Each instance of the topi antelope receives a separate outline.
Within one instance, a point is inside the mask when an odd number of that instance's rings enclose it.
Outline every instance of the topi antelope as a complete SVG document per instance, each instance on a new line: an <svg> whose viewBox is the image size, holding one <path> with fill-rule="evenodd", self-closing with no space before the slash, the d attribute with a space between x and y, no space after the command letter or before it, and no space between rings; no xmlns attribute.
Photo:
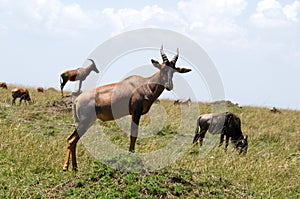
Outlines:
<svg viewBox="0 0 300 199"><path fill-rule="evenodd" d="M22 100L25 100L25 102L27 101L32 104L33 102L30 97L29 92L27 89L23 88L15 88L11 90L13 99L12 102L12 104L15 104L15 100L18 98L20 98L19 105L21 104Z"/></svg>
<svg viewBox="0 0 300 199"><path fill-rule="evenodd" d="M6 82L0 82L0 88L2 88L7 89L7 85Z"/></svg>
<svg viewBox="0 0 300 199"><path fill-rule="evenodd" d="M175 107L177 105L183 104L181 105L189 105L189 107L191 103L191 99L190 98L186 100L182 99L175 100L174 103Z"/></svg>
<svg viewBox="0 0 300 199"><path fill-rule="evenodd" d="M37 87L37 91L40 92L42 92L43 94L44 90L43 87Z"/></svg>
<svg viewBox="0 0 300 199"><path fill-rule="evenodd" d="M128 77L120 82L104 85L96 88L92 90L86 91L77 97L73 105L74 115L77 125L77 127L67 140L67 148L63 170L67 172L69 164L70 154L72 154L72 162L73 170L77 171L76 152L76 145L81 136L86 132L89 127L97 118L103 121L108 121L117 119L130 114L132 117L131 125L130 144L129 151L134 153L135 147L135 143L137 139L140 119L141 115L146 114L152 105L165 89L169 91L173 89L173 84L172 80L174 72L186 73L192 70L190 69L175 67L179 54L178 49L177 48L177 53L171 61L169 61L161 46L160 52L164 63L160 64L158 61L151 59L152 65L160 70L148 78L135 75Z"/></svg>
<svg viewBox="0 0 300 199"><path fill-rule="evenodd" d="M73 70L69 70L62 72L60 76L61 76L61 85L60 85L62 97L64 96L63 91L63 89L65 85L68 81L80 81L79 84L79 88L78 93L79 93L81 89L82 83L90 73L92 71L96 71L94 72L99 73L99 71L96 67L95 62L91 59L87 59L89 60L93 63L88 66L89 67L83 68L78 68Z"/></svg>

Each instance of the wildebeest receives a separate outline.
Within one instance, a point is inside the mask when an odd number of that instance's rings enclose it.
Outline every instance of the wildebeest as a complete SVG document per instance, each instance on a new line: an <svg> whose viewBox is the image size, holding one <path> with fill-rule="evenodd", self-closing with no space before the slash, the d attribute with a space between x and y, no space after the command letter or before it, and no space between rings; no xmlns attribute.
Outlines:
<svg viewBox="0 0 300 199"><path fill-rule="evenodd" d="M6 88L8 88L6 82L0 82L0 88L8 89Z"/></svg>
<svg viewBox="0 0 300 199"><path fill-rule="evenodd" d="M78 81L79 79L79 88L78 93L79 93L81 89L82 83L90 73L92 71L96 71L94 72L99 73L99 71L96 67L95 62L91 59L87 59L89 60L93 63L88 66L89 67L83 68L78 68L73 70L69 70L62 72L60 76L61 76L61 85L60 85L62 97L64 96L63 91L63 89L67 81Z"/></svg>
<svg viewBox="0 0 300 199"><path fill-rule="evenodd" d="M12 104L15 104L15 100L18 98L20 98L19 104L21 104L22 100L25 100L25 102L28 101L31 105L33 102L30 97L29 92L26 88L15 88L11 90L13 99L12 102Z"/></svg>
<svg viewBox="0 0 300 199"><path fill-rule="evenodd" d="M186 100L182 99L178 99L174 101L174 105L181 105L179 104L186 105L190 105L191 101L190 97L189 99Z"/></svg>
<svg viewBox="0 0 300 199"><path fill-rule="evenodd" d="M40 92L42 92L43 94L44 90L43 87L37 87L37 91Z"/></svg>
<svg viewBox="0 0 300 199"><path fill-rule="evenodd" d="M151 59L153 66L160 70L148 78L135 75L128 77L120 82L109 84L84 92L77 97L73 105L74 115L77 125L75 130L67 140L67 147L65 161L63 168L64 172L68 170L70 155L72 153L72 165L74 170L77 170L76 151L76 145L81 136L85 133L90 126L97 118L103 121L108 121L117 119L130 114L132 117L131 125L130 144L129 151L134 152L135 148L135 144L138 134L138 129L141 115L146 114L156 99L160 96L164 89L171 90L173 89L173 75L175 72L184 73L191 71L191 69L179 68L175 66L179 55L178 48L177 53L171 61L169 61L162 47L160 51L163 61L160 65L158 61Z"/></svg>
<svg viewBox="0 0 300 199"><path fill-rule="evenodd" d="M197 120L197 126L195 132L195 136L193 140L193 143L200 142L200 146L202 146L203 140L207 131L208 131L213 134L221 134L220 138L220 142L219 146L223 145L224 137L226 137L226 140L225 149L227 149L229 141L230 138L236 149L240 149L239 153L243 153L242 152L246 153L247 152L248 144L248 139L247 141L248 136L243 136L241 129L241 121L239 117L234 114L230 112L227 112L223 113L215 113L200 115Z"/></svg>

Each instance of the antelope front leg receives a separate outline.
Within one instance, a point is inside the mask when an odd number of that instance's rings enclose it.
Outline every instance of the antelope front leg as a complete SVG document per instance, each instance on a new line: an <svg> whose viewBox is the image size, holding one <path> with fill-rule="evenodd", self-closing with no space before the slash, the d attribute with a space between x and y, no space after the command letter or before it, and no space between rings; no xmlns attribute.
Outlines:
<svg viewBox="0 0 300 199"><path fill-rule="evenodd" d="M130 144L129 150L130 152L134 152L135 150L135 143L137 139L138 134L138 130L140 118L140 115L134 115L132 116L131 129Z"/></svg>
<svg viewBox="0 0 300 199"><path fill-rule="evenodd" d="M61 90L61 94L63 98L64 97L63 90L64 87L67 82L68 81L63 80L63 81L60 86Z"/></svg>

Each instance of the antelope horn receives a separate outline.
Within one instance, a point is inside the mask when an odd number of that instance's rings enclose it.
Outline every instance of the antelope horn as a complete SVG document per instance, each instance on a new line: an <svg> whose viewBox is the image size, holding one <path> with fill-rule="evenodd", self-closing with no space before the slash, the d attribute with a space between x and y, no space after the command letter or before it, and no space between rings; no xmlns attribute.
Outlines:
<svg viewBox="0 0 300 199"><path fill-rule="evenodd" d="M95 62L91 59L87 59L91 61L94 66L95 64Z"/></svg>
<svg viewBox="0 0 300 199"><path fill-rule="evenodd" d="M174 57L171 62L173 62L175 64L178 58L179 54L179 49L177 47L177 53Z"/></svg>
<svg viewBox="0 0 300 199"><path fill-rule="evenodd" d="M160 51L162 58L164 62L169 62L169 61L166 55L163 50L163 46L162 44Z"/></svg>

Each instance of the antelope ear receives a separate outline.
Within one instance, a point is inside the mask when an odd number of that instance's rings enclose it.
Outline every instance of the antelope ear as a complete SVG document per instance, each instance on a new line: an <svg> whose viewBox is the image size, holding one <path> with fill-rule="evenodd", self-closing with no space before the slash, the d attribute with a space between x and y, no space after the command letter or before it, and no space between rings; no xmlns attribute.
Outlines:
<svg viewBox="0 0 300 199"><path fill-rule="evenodd" d="M176 68L178 67L175 68L176 72L182 73L186 73L191 71L191 69L183 68Z"/></svg>
<svg viewBox="0 0 300 199"><path fill-rule="evenodd" d="M154 67L159 68L157 69L161 69L161 65L158 61L151 59L151 61Z"/></svg>

